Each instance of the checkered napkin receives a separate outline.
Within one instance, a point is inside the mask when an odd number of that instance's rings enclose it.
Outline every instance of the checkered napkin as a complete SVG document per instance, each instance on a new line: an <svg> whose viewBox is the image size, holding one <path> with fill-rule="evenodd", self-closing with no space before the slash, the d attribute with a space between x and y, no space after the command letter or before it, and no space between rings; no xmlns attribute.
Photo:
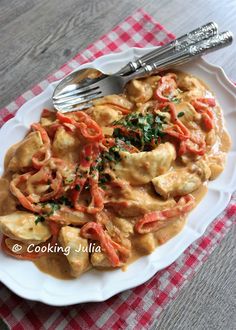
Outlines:
<svg viewBox="0 0 236 330"><path fill-rule="evenodd" d="M157 322L158 317L163 310L177 295L179 291L192 277L230 229L236 218L236 195L234 195L228 207L209 227L204 236L194 243L171 265L158 273L146 283L134 289L126 291L113 297L102 303L90 303L61 308L48 306L41 303L28 301L18 297L0 283L0 315L11 329L53 329L57 328L64 329L147 329ZM105 54L115 51L120 51L134 46L139 47L145 47L164 44L174 39L174 35L168 32L149 15L140 9L117 26L110 32L103 36L63 66L55 73L19 97L13 102L0 111L0 126L12 117L22 104L45 89L48 83L61 78L82 64Z"/></svg>

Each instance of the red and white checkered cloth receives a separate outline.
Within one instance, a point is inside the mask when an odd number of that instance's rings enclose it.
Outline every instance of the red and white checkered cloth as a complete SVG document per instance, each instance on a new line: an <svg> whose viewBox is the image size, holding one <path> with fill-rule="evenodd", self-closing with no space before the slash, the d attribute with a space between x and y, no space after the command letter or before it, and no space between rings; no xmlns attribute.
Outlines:
<svg viewBox="0 0 236 330"><path fill-rule="evenodd" d="M53 329L57 328L70 329L147 329L157 322L158 317L163 310L177 295L180 289L186 284L205 261L236 221L236 195L234 195L226 210L210 225L204 236L191 245L173 264L158 273L146 283L136 288L117 295L102 303L87 303L63 308L47 306L43 304L22 299L18 297L0 283L0 315L12 330L37 329ZM76 56L69 62L64 65L55 73L19 97L0 111L0 126L12 117L22 104L45 89L48 83L61 78L82 64L110 52L119 51L132 47L145 47L167 43L173 39L174 35L168 32L149 15L140 9L117 26L113 30L102 37Z"/></svg>

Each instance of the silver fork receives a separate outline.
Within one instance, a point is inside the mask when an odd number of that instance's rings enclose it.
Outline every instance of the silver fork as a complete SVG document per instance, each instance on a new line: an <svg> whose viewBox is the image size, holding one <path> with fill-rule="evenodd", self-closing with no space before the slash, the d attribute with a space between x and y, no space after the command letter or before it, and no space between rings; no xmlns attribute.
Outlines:
<svg viewBox="0 0 236 330"><path fill-rule="evenodd" d="M135 78L140 78L169 68L173 66L182 64L189 61L193 58L200 55L205 54L230 45L233 40L233 35L229 30L218 35L202 41L178 51L168 53L168 55L151 64L147 64L128 76L123 76L116 74L103 79L88 86L76 89L67 93L64 93L53 97L53 102L56 109L61 112L66 112L86 109L92 105L89 101L112 94L121 94L126 84L131 80Z"/></svg>

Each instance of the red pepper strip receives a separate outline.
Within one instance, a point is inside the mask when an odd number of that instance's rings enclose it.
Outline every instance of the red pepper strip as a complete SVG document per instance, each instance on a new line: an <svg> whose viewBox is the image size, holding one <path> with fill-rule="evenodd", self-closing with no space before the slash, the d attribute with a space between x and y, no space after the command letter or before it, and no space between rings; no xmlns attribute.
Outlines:
<svg viewBox="0 0 236 330"><path fill-rule="evenodd" d="M51 152L50 148L46 145L45 145L33 155L32 160L33 167L37 169L41 169L42 167L46 165L46 164L49 160L51 157Z"/></svg>
<svg viewBox="0 0 236 330"><path fill-rule="evenodd" d="M215 100L212 98L198 98L198 99L191 101L191 103L195 109L197 111L202 114L202 118L207 131L210 131L212 128L213 130L214 125L213 120L214 122L214 116L212 110L208 108L210 107L214 107L216 104Z"/></svg>
<svg viewBox="0 0 236 330"><path fill-rule="evenodd" d="M74 208L78 210L79 206L78 202L81 192L82 191L86 181L87 181L87 175L85 178L77 179L76 182L76 188L71 191L71 199L74 206Z"/></svg>
<svg viewBox="0 0 236 330"><path fill-rule="evenodd" d="M206 150L206 145L205 141L203 141L200 143L196 143L196 149L187 142L192 140L190 139L186 141L181 141L178 153L179 156L181 156L187 152L190 152L194 154L199 155L201 156L205 154ZM196 141L191 141L194 142Z"/></svg>
<svg viewBox="0 0 236 330"><path fill-rule="evenodd" d="M54 137L58 128L61 127L62 127L62 125L56 122L54 122L54 123L50 125L47 129L48 134L51 138L55 138Z"/></svg>
<svg viewBox="0 0 236 330"><path fill-rule="evenodd" d="M166 129L165 128L165 133L166 133L177 138L181 140L186 140L190 137L190 133L188 129L178 118L176 112L175 106L174 104L170 102L167 102L162 104L158 107L161 109L168 107L169 111L170 111L171 121L173 124L173 126Z"/></svg>
<svg viewBox="0 0 236 330"><path fill-rule="evenodd" d="M91 166L98 157L100 152L100 148L98 143L90 144L92 143L85 145L81 153L80 165L80 169L82 172L86 172L83 176L82 178L77 178L75 182L75 189L72 190L71 194L71 198L75 209L84 212L88 209L84 206L78 204L80 194L88 178L90 169Z"/></svg>
<svg viewBox="0 0 236 330"><path fill-rule="evenodd" d="M138 220L135 225L135 229L139 234L143 234L157 231L158 230L167 225L169 221L172 221L173 219L191 211L194 208L195 204L195 200L193 196L191 194L181 197L176 206L172 207L172 208L160 211L156 211L149 213L145 214L144 217Z"/></svg>
<svg viewBox="0 0 236 330"><path fill-rule="evenodd" d="M47 254L47 252L41 252L35 253L37 252L30 252L32 253L27 252L19 254L15 253L7 247L6 242L5 242L8 237L7 237L4 235L3 235L1 243L1 247L4 252L5 253L17 259L26 260L31 260L31 261L36 259L42 256Z"/></svg>
<svg viewBox="0 0 236 330"><path fill-rule="evenodd" d="M19 188L17 188L18 185L27 181L32 174L32 172L28 172L30 173L26 173L17 177L10 182L10 188L11 192L19 201L23 207L35 213L40 213L41 211L41 207L37 205L35 205L21 192Z"/></svg>
<svg viewBox="0 0 236 330"><path fill-rule="evenodd" d="M37 169L39 169L47 163L51 156L50 143L50 139L48 135L46 130L38 123L35 123L31 125L32 129L39 131L40 134L43 142L44 144L44 146L42 147L33 155L32 160L33 166Z"/></svg>
<svg viewBox="0 0 236 330"><path fill-rule="evenodd" d="M216 106L216 102L214 98L198 98L197 101L198 101L205 104L209 105L210 107L214 107Z"/></svg>
<svg viewBox="0 0 236 330"><path fill-rule="evenodd" d="M60 232L61 226L54 222L50 221L48 221L48 225L49 225L52 236L51 240L51 244L54 245L58 240L59 230Z"/></svg>
<svg viewBox="0 0 236 330"><path fill-rule="evenodd" d="M60 122L65 123L73 124L76 128L80 130L81 134L88 140L91 142L94 142L102 140L103 136L101 127L89 116L83 112L81 111L82 112L78 112L74 113L79 120L79 122L72 118L67 117L58 112L57 114L57 118Z"/></svg>
<svg viewBox="0 0 236 330"><path fill-rule="evenodd" d="M88 172L90 168L92 163L96 160L99 155L100 151L100 148L98 143L89 144L85 145L81 153L80 165L80 169L83 171L87 171Z"/></svg>
<svg viewBox="0 0 236 330"><path fill-rule="evenodd" d="M39 131L40 134L43 142L45 144L50 144L50 140L46 130L38 123L35 123L31 125L32 129L37 130L35 131Z"/></svg>
<svg viewBox="0 0 236 330"><path fill-rule="evenodd" d="M90 176L89 180L91 196L92 196L92 200L90 204L87 208L87 212L91 214L95 214L96 213L101 212L104 207L104 199L103 201L104 194L103 190L98 186L98 178L99 174L98 171L94 171L92 175Z"/></svg>
<svg viewBox="0 0 236 330"><path fill-rule="evenodd" d="M58 197L58 193L61 192L62 182L62 176L57 170L56 175L56 177L52 182L50 186L51 186L52 191L40 197L40 202L44 202L53 198L54 198Z"/></svg>
<svg viewBox="0 0 236 330"><path fill-rule="evenodd" d="M177 86L176 82L174 78L170 76L164 76L159 80L157 89L154 92L154 99L155 99L161 102L169 102L169 98L165 96L163 96L163 93L168 93L170 94Z"/></svg>
<svg viewBox="0 0 236 330"><path fill-rule="evenodd" d="M111 103L105 103L102 105L106 105L111 106L116 110L118 110L124 115L126 115L131 113L131 110L130 110L119 105L118 105Z"/></svg>
<svg viewBox="0 0 236 330"><path fill-rule="evenodd" d="M102 249L105 253L110 261L113 267L118 267L120 264L120 258L117 252L118 251L122 255L127 258L129 255L129 251L128 249L113 241L109 235L105 232L100 224L93 222L89 222L82 227L80 232L81 236L85 238L99 241Z"/></svg>
<svg viewBox="0 0 236 330"><path fill-rule="evenodd" d="M51 116L54 112L51 111L47 109L43 109L43 111L41 117L46 118L51 117Z"/></svg>

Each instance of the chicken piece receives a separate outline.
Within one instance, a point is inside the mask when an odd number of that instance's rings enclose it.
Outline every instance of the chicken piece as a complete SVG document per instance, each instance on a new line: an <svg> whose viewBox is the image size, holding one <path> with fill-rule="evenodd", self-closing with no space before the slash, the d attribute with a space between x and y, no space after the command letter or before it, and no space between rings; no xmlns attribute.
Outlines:
<svg viewBox="0 0 236 330"><path fill-rule="evenodd" d="M123 197L121 194L120 196L114 195L114 198L110 198L109 202L106 204L111 207L112 207L115 212L121 217L131 217L140 216L146 213L158 210L161 210L173 207L176 203L174 199L169 199L165 201L154 194L149 193L149 192L141 187L132 187L132 188L123 192Z"/></svg>
<svg viewBox="0 0 236 330"><path fill-rule="evenodd" d="M131 101L137 103L137 104L142 103L142 104L147 102L148 101L152 98L153 92L152 88L150 84L142 80L138 80L134 79L130 81L127 86L127 90L129 97Z"/></svg>
<svg viewBox="0 0 236 330"><path fill-rule="evenodd" d="M58 222L59 220L60 224L66 225L70 225L81 226L85 224L90 221L94 221L95 219L95 217L93 215L86 213L78 211L71 210L63 210L63 209L58 212L57 212L56 216L58 217Z"/></svg>
<svg viewBox="0 0 236 330"><path fill-rule="evenodd" d="M59 242L63 249L68 249L69 251L68 255L66 256L70 265L71 269L71 275L75 277L79 277L83 273L87 271L90 265L89 258L89 254L88 250L89 250L88 240L80 237L80 228L75 228L68 226L66 226L61 228L59 235Z"/></svg>
<svg viewBox="0 0 236 330"><path fill-rule="evenodd" d="M51 237L51 233L48 225L44 222L38 222L36 225L35 220L37 219L35 215L31 213L22 211L16 211L14 213L0 217L0 230L3 234L12 239L24 242L35 244L39 244L46 241Z"/></svg>
<svg viewBox="0 0 236 330"><path fill-rule="evenodd" d="M171 143L167 143L161 144L155 149L153 151L136 153L131 154L127 152L120 152L121 161L114 166L114 171L117 176L121 179L128 181L130 184L137 185L145 184L151 181L155 177L164 173L168 171L170 167L172 162L176 157L176 152L174 147Z"/></svg>
<svg viewBox="0 0 236 330"><path fill-rule="evenodd" d="M156 89L161 78L161 76L157 75L153 75L155 76L150 76L145 79L145 82L151 85L152 89Z"/></svg>
<svg viewBox="0 0 236 330"><path fill-rule="evenodd" d="M226 157L226 153L225 152L221 152L217 154L213 154L208 157L209 167L211 171L211 173L210 180L214 180L221 174L224 169Z"/></svg>
<svg viewBox="0 0 236 330"><path fill-rule="evenodd" d="M32 132L20 143L18 144L16 149L14 151L13 156L10 160L8 164L8 170L15 172L16 172L25 168L32 166L32 158L35 153L42 147L43 143L39 132Z"/></svg>
<svg viewBox="0 0 236 330"><path fill-rule="evenodd" d="M91 263L93 267L100 268L113 268L111 263L107 257L106 254L100 251L101 252L93 252L91 255Z"/></svg>
<svg viewBox="0 0 236 330"><path fill-rule="evenodd" d="M10 193L9 186L9 182L7 179L1 178L0 181L0 215L4 215L12 213L16 210L16 206L17 204L16 200L12 194Z"/></svg>
<svg viewBox="0 0 236 330"><path fill-rule="evenodd" d="M118 110L113 109L112 106L106 105L96 105L95 107L91 108L89 113L92 118L102 127L104 127L108 126L113 123L113 122L118 120L122 117L122 113Z"/></svg>
<svg viewBox="0 0 236 330"><path fill-rule="evenodd" d="M178 115L179 114L183 115L179 117L179 120L186 126L190 129L197 128L199 128L198 124L200 124L201 118L201 114L198 113L190 103L186 102L182 102L180 103L175 105L177 114Z"/></svg>
<svg viewBox="0 0 236 330"><path fill-rule="evenodd" d="M80 144L81 144L78 137L76 133L70 133L66 131L63 127L61 127L57 129L53 142L52 147L53 156L55 156L72 163L78 161L80 152Z"/></svg>
<svg viewBox="0 0 236 330"><path fill-rule="evenodd" d="M113 94L114 95L109 95L99 99L93 101L93 103L95 106L99 105L103 105L108 104L112 106L112 105L124 108L128 110L132 110L133 106L133 103L128 100L125 96Z"/></svg>
<svg viewBox="0 0 236 330"><path fill-rule="evenodd" d="M164 227L163 227L154 233L154 236L156 241L158 245L162 245L175 236L182 230L184 226L186 221L186 217L182 216L177 219L173 219L173 221L168 223L168 225Z"/></svg>
<svg viewBox="0 0 236 330"><path fill-rule="evenodd" d="M188 168L172 171L157 177L152 180L153 185L157 193L163 197L167 199L171 197L182 196L190 193L194 191L200 187L203 182L210 178L211 172L206 162L201 160L200 160Z"/></svg>
<svg viewBox="0 0 236 330"><path fill-rule="evenodd" d="M155 249L156 245L155 238L153 233L146 233L148 234L138 235L134 238L134 239L133 243L136 250L143 254L148 254L152 253Z"/></svg>
<svg viewBox="0 0 236 330"><path fill-rule="evenodd" d="M176 170L178 171L173 171L160 176L153 179L152 182L155 189L158 194L167 199L170 197L181 196L190 193L198 188L199 188L202 183L202 182L199 176L195 174L189 173L187 171L183 170Z"/></svg>
<svg viewBox="0 0 236 330"><path fill-rule="evenodd" d="M128 237L129 235L134 233L134 225L131 221L125 220L127 219L117 217L113 217L112 219L112 223L120 230L125 237Z"/></svg>

